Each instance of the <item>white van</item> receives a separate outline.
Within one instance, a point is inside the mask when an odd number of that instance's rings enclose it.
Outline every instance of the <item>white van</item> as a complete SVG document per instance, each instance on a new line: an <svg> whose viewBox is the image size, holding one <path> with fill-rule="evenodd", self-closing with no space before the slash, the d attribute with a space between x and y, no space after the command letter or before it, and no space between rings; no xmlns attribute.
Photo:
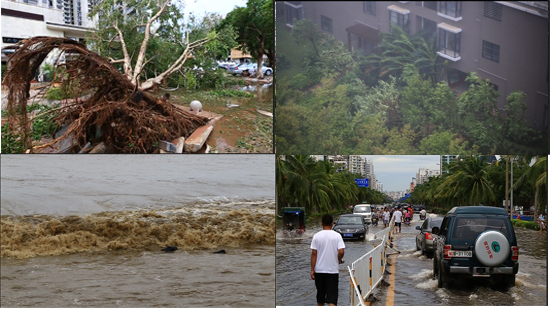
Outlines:
<svg viewBox="0 0 550 309"><path fill-rule="evenodd" d="M372 220L371 205L369 204L359 204L355 206L353 212L355 214L359 214L363 216L368 224L372 224Z"/></svg>

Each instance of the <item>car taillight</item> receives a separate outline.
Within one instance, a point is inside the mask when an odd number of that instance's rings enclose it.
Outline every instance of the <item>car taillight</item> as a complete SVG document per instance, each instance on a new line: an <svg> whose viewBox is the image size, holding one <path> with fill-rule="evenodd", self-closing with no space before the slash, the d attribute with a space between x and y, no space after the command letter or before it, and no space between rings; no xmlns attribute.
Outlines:
<svg viewBox="0 0 550 309"><path fill-rule="evenodd" d="M518 248L515 246L513 246L512 249L512 261L518 261L519 253Z"/></svg>
<svg viewBox="0 0 550 309"><path fill-rule="evenodd" d="M433 238L431 234L427 232L425 234L425 239L428 240L433 240Z"/></svg>
<svg viewBox="0 0 550 309"><path fill-rule="evenodd" d="M450 246L452 245L445 245L444 247L444 251L443 258L446 259L450 259L450 258L449 254L448 254L452 247Z"/></svg>

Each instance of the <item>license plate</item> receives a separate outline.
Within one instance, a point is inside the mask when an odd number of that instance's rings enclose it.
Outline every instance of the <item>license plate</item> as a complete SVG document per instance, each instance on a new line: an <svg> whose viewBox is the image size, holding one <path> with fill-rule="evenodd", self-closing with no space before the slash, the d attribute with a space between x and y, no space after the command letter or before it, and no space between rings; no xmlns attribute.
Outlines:
<svg viewBox="0 0 550 309"><path fill-rule="evenodd" d="M344 234L344 237L353 237L353 234Z"/></svg>
<svg viewBox="0 0 550 309"><path fill-rule="evenodd" d="M447 254L451 257L472 257L472 251L449 251L449 254Z"/></svg>

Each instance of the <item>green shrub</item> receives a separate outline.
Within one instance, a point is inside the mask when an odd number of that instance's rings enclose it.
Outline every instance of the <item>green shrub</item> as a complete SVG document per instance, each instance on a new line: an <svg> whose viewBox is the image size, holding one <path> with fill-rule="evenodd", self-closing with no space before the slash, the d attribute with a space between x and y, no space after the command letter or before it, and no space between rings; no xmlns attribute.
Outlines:
<svg viewBox="0 0 550 309"><path fill-rule="evenodd" d="M186 78L186 88L189 89L196 89L198 85L194 75L194 72L190 70L186 72L185 80Z"/></svg>
<svg viewBox="0 0 550 309"><path fill-rule="evenodd" d="M526 228L534 230L539 230L539 227L536 221L527 221L519 219L512 219L511 221L514 226L519 227Z"/></svg>
<svg viewBox="0 0 550 309"><path fill-rule="evenodd" d="M255 96L251 93L234 89L220 89L216 90L213 90L208 92L208 94L212 95L212 96L217 98L224 97L251 97Z"/></svg>

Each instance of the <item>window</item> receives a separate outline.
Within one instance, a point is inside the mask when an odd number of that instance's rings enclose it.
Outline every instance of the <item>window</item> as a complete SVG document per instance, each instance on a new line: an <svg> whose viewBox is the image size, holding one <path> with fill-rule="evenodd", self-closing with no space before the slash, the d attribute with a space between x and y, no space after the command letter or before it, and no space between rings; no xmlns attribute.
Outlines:
<svg viewBox="0 0 550 309"><path fill-rule="evenodd" d="M419 6L436 11L437 11L437 1L416 1L416 5Z"/></svg>
<svg viewBox="0 0 550 309"><path fill-rule="evenodd" d="M322 29L332 33L332 19L329 18L323 15L321 15L321 27Z"/></svg>
<svg viewBox="0 0 550 309"><path fill-rule="evenodd" d="M456 33L446 30L442 28L439 28L439 53L456 59L450 59L456 61L460 56L460 32Z"/></svg>
<svg viewBox="0 0 550 309"><path fill-rule="evenodd" d="M501 21L502 17L502 5L494 2L492 1L484 1L484 16L498 21Z"/></svg>
<svg viewBox="0 0 550 309"><path fill-rule="evenodd" d="M408 14L401 14L392 10L390 10L390 22L392 22L400 27L404 32L408 33ZM390 28L390 33L391 31L391 26Z"/></svg>
<svg viewBox="0 0 550 309"><path fill-rule="evenodd" d="M376 16L376 2L374 1L363 1L363 11L366 13L372 14L372 15Z"/></svg>
<svg viewBox="0 0 550 309"><path fill-rule="evenodd" d="M303 18L302 13L302 6L301 1L296 1L286 2L285 0L285 20L287 25L292 26L293 24L293 19L300 20Z"/></svg>
<svg viewBox="0 0 550 309"><path fill-rule="evenodd" d="M437 32L437 23L434 21L418 16L417 17L417 27L420 26L418 30L422 30L424 39L428 39L431 37L435 37Z"/></svg>
<svg viewBox="0 0 550 309"><path fill-rule="evenodd" d="M484 40L483 41L483 46L482 55L483 57L494 61L499 62L500 50L500 46L489 42Z"/></svg>
<svg viewBox="0 0 550 309"><path fill-rule="evenodd" d="M457 18L461 17L461 1L439 1L439 11L441 14L449 16L453 18Z"/></svg>

